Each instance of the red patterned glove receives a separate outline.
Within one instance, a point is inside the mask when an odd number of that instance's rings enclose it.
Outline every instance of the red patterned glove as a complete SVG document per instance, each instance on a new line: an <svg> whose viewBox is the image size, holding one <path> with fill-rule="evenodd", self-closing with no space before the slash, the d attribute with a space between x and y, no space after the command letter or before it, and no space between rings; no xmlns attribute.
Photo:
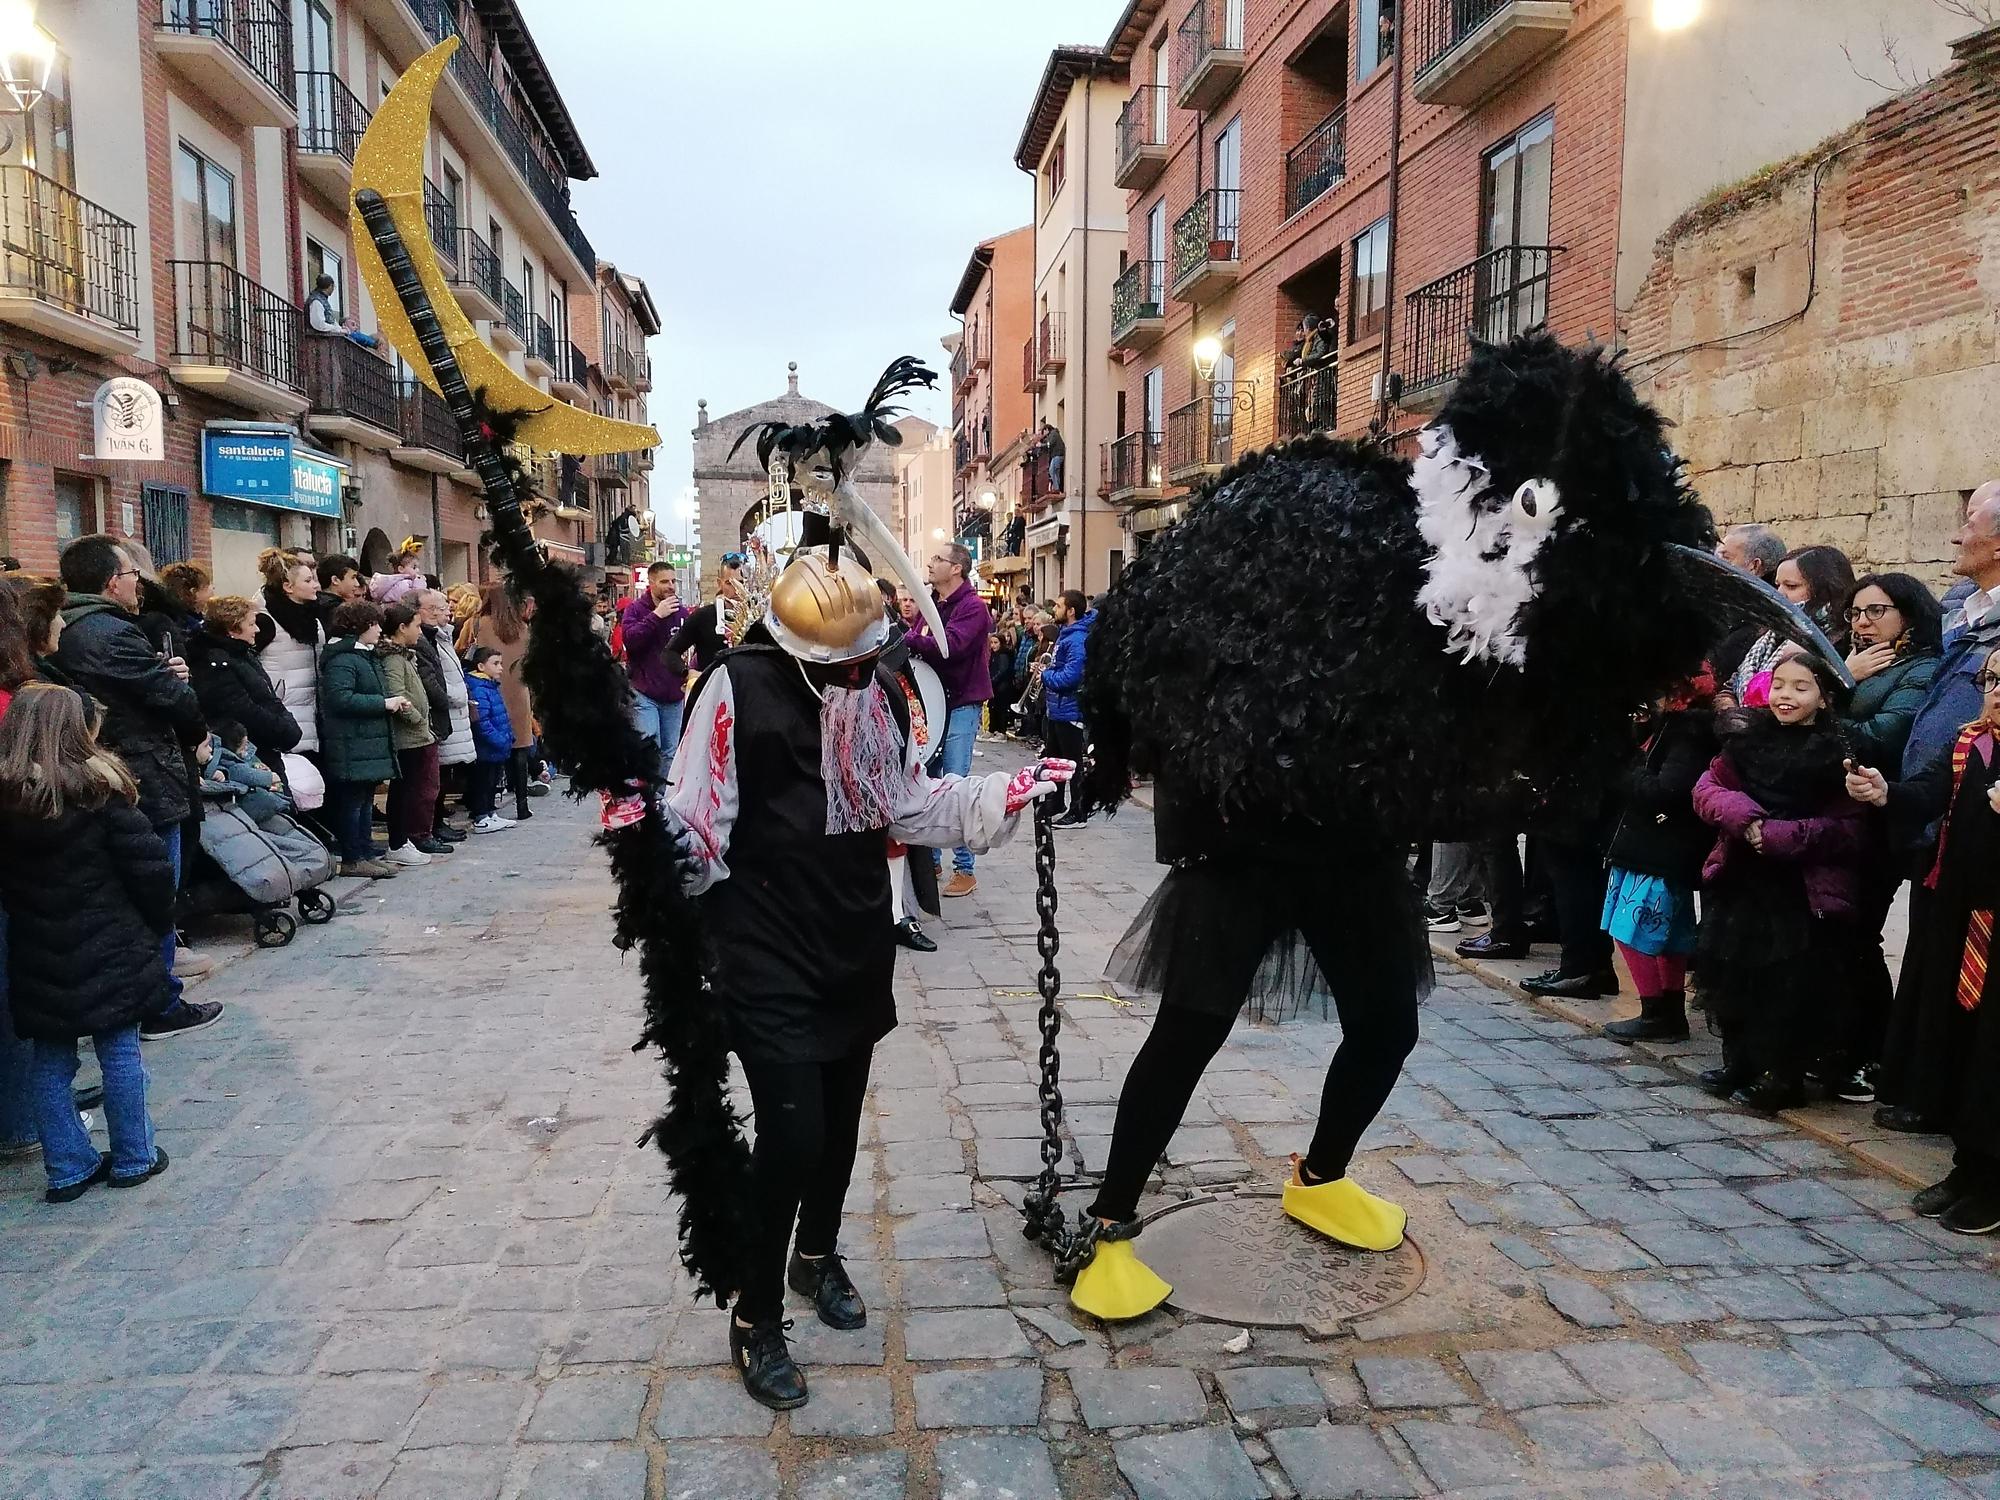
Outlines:
<svg viewBox="0 0 2000 1500"><path fill-rule="evenodd" d="M1008 816L1016 815L1035 800L1050 794L1073 777L1077 769L1077 762L1058 758L1045 758L1037 763L1021 768L1008 783L1005 810Z"/></svg>

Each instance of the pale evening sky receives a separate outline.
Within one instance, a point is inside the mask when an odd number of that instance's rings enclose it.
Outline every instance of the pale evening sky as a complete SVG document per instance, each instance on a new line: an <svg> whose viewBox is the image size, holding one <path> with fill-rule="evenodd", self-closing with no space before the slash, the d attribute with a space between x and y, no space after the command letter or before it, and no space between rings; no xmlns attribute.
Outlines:
<svg viewBox="0 0 2000 1500"><path fill-rule="evenodd" d="M946 309L973 245L1030 221L1033 185L1011 159L1051 47L1104 42L1124 0L1014 0L988 7L951 0L740 0L716 6L654 0L521 0L521 7L601 175L573 188L579 219L600 256L646 279L665 325L650 347L655 373L648 414L663 436L651 489L663 536L685 536L676 503L689 479L697 397L718 417L783 392L787 360L798 360L803 393L852 410L891 357L914 352L940 370L940 390L916 403L917 414L948 426L949 400L940 337L955 326Z"/></svg>

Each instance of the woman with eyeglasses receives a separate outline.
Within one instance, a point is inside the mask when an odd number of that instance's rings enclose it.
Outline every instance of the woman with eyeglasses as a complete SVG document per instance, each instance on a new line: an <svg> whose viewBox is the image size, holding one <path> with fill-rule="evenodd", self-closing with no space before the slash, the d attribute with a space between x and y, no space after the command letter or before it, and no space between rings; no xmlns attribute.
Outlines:
<svg viewBox="0 0 2000 1500"><path fill-rule="evenodd" d="M1890 1072L1897 1103L1917 1111L1951 1133L1956 1150L1952 1172L1911 1200L1916 1212L1959 1234L1984 1235L2000 1229L2000 1092L1993 1083L2000 1066L2000 984L1992 951L1996 908L2000 910L2000 652L1993 652L1973 681L1983 696L1980 715L1961 730L1948 754L1908 781L1890 782L1879 767L1857 766L1848 772L1848 793L1856 800L1886 811L1896 829L1917 835L1942 815L1939 837L1919 876L1909 942L1897 994L1897 1031L1891 1042Z"/></svg>
<svg viewBox="0 0 2000 1500"><path fill-rule="evenodd" d="M1841 723L1852 761L1857 765L1898 769L1913 718L1923 705L1941 659L1942 608L1925 583L1907 573L1879 573L1858 579L1842 615L1851 638L1847 665L1857 684ZM1833 1036L1837 1047L1822 1063L1830 1091L1843 1100L1865 1104L1874 1100L1894 989L1881 941L1887 918L1909 869L1905 857L1892 848L1887 818L1872 817L1854 919L1857 962L1846 970L1846 986Z"/></svg>

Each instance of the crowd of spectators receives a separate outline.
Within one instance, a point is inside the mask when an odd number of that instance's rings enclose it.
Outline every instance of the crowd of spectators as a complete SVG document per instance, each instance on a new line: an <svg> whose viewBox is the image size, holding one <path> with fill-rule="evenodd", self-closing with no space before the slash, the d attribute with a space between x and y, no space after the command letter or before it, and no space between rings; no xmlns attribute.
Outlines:
<svg viewBox="0 0 2000 1500"><path fill-rule="evenodd" d="M66 546L53 579L10 568L0 575L0 834L13 857L0 862L0 1156L41 1151L51 1202L70 1201L99 1181L130 1187L167 1166L146 1115L141 1045L215 1025L224 1007L187 996L184 985L212 966L178 938L205 817L221 807L298 818L338 854L340 874L381 880L448 855L468 836L511 829L551 780L535 753L533 710L520 675L528 615L503 584L446 593L424 574L421 546L407 542L390 570L368 579L352 558L273 548L260 555L261 597L215 593L209 570L193 562L156 567L141 543L90 535ZM111 1137L108 1154L91 1149L78 1113L101 1102ZM104 1081L77 1094L78 1040L93 1040ZM495 810L495 789L505 773L517 798L512 819Z"/></svg>

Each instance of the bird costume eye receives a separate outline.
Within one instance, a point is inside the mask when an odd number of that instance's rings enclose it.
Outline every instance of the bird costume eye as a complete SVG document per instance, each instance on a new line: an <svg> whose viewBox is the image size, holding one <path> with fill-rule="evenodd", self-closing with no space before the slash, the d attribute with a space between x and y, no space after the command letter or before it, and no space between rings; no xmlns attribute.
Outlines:
<svg viewBox="0 0 2000 1500"><path fill-rule="evenodd" d="M1530 480L1523 482L1513 496L1513 508L1520 519L1545 525L1553 522L1560 508L1558 492L1553 484L1546 481Z"/></svg>

